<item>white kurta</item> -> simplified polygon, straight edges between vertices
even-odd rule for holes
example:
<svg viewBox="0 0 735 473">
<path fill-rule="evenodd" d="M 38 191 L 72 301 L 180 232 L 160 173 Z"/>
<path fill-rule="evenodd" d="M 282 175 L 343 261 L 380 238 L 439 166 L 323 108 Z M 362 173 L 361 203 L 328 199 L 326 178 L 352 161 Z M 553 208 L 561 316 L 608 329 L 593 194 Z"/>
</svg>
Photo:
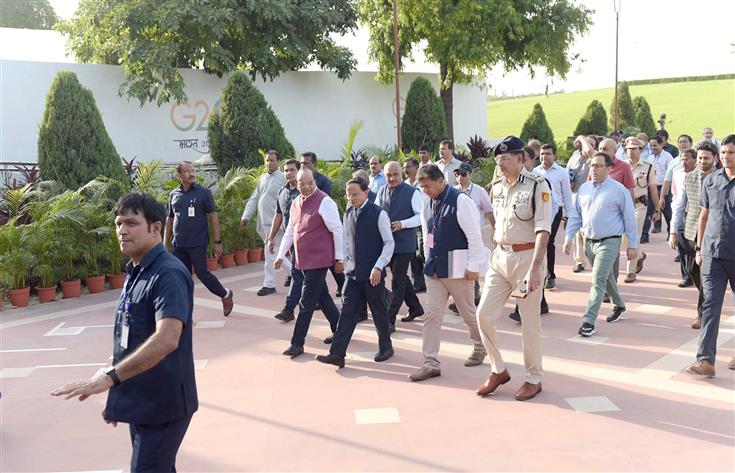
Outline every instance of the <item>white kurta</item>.
<svg viewBox="0 0 735 473">
<path fill-rule="evenodd" d="M 259 177 L 256 187 L 246 204 L 242 217 L 244 219 L 250 220 L 257 210 L 256 231 L 263 241 L 267 240 L 276 211 L 276 207 L 278 192 L 286 183 L 285 177 L 279 169 L 271 174 L 265 173 Z"/>
</svg>

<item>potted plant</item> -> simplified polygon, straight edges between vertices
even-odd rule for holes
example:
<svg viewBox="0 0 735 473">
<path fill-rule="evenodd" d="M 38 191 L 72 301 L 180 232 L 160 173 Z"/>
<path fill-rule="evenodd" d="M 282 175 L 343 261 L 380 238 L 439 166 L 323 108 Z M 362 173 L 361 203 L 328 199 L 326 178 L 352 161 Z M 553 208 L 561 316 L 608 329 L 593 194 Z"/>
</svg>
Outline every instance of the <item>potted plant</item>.
<svg viewBox="0 0 735 473">
<path fill-rule="evenodd" d="M 84 253 L 84 257 L 86 273 L 86 277 L 85 282 L 90 294 L 94 294 L 105 290 L 105 275 L 100 270 L 98 255 L 99 246 L 99 242 L 96 242 L 87 247 Z"/>
<path fill-rule="evenodd" d="M 74 260 L 78 255 L 78 251 L 74 245 L 58 248 L 58 255 L 62 264 L 64 279 L 60 282 L 62 290 L 63 299 L 79 297 L 81 293 L 81 281 L 77 276 L 74 265 Z"/>
<path fill-rule="evenodd" d="M 110 289 L 120 289 L 124 286 L 125 275 L 122 270 L 122 255 L 116 233 L 113 229 L 107 239 L 107 249 L 111 267 L 110 272 L 107 276 L 110 283 Z"/>
<path fill-rule="evenodd" d="M 34 277 L 40 278 L 40 285 L 35 288 L 39 298 L 40 303 L 44 303 L 54 301 L 57 287 L 53 268 L 48 264 L 40 264 L 35 266 L 32 273 Z"/>
<path fill-rule="evenodd" d="M 29 304 L 30 288 L 27 284 L 29 273 L 32 263 L 32 256 L 26 251 L 20 248 L 13 248 L 0 257 L 0 266 L 6 274 L 6 278 L 9 282 L 8 294 L 12 304 L 17 307 L 24 307 Z"/>
<path fill-rule="evenodd" d="M 249 262 L 256 262 L 261 261 L 264 256 L 263 249 L 260 245 L 262 244 L 260 237 L 256 232 L 254 223 L 251 223 L 247 229 L 249 237 L 248 254 L 248 258 Z"/>
<path fill-rule="evenodd" d="M 223 268 L 232 268 L 235 264 L 233 250 L 236 237 L 239 229 L 239 220 L 238 209 L 233 202 L 225 202 L 220 205 L 222 209 L 220 222 L 221 228 L 221 235 L 223 250 L 223 255 L 219 258 Z"/>
<path fill-rule="evenodd" d="M 208 242 L 207 251 L 207 268 L 210 272 L 216 270 L 219 258 L 215 255 L 214 250 L 214 241 L 211 237 Z"/>
</svg>

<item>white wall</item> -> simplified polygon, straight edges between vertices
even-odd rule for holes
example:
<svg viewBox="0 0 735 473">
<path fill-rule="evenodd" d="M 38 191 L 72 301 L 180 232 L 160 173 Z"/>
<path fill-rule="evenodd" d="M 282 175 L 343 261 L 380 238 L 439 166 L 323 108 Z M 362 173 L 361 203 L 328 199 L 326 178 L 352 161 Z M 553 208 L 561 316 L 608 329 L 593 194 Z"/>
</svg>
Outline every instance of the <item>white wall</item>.
<svg viewBox="0 0 735 473">
<path fill-rule="evenodd" d="M 108 131 L 119 154 L 126 159 L 136 156 L 139 161 L 161 160 L 168 162 L 197 159 L 208 152 L 206 126 L 207 111 L 216 106 L 226 79 L 194 70 L 181 70 L 187 86 L 188 105 L 163 104 L 160 108 L 151 103 L 140 107 L 138 101 L 119 97 L 118 90 L 123 78 L 118 66 L 0 60 L 0 161 L 36 162 L 38 129 L 51 83 L 57 72 L 67 70 L 75 72 L 83 85 L 91 89 Z M 312 150 L 322 159 L 336 159 L 338 151 L 346 139 L 350 125 L 361 119 L 366 125 L 355 143 L 357 147 L 372 145 L 384 147 L 395 143 L 394 86 L 376 83 L 373 72 L 353 72 L 351 80 L 343 82 L 330 72 L 299 71 L 284 74 L 272 82 L 255 82 L 279 117 L 288 137 L 298 152 Z M 483 136 L 487 133 L 486 92 L 477 86 L 456 86 L 454 93 L 454 129 L 456 142 L 464 144 L 474 133 Z M 437 75 L 409 73 L 402 78 L 401 94 L 404 99 L 411 81 L 420 74 L 437 86 Z M 177 140 L 190 140 L 191 147 L 183 147 Z"/>
</svg>

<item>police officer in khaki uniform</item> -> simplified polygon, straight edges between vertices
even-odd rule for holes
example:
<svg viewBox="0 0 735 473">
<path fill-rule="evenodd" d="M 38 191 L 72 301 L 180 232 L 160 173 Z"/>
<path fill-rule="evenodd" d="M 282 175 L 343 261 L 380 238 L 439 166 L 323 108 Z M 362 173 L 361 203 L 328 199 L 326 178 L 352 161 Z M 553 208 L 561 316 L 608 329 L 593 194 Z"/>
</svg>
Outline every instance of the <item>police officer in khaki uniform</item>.
<svg viewBox="0 0 735 473">
<path fill-rule="evenodd" d="M 638 232 L 642 231 L 647 212 L 648 199 L 649 193 L 656 209 L 652 217 L 654 222 L 659 221 L 661 214 L 658 191 L 656 184 L 656 170 L 652 163 L 640 159 L 645 146 L 643 142 L 634 137 L 628 137 L 625 142 L 625 148 L 629 158 L 628 164 L 631 168 L 635 183 L 633 190 L 633 195 Z M 625 283 L 633 283 L 636 279 L 636 274 L 641 272 L 643 268 L 643 263 L 647 256 L 645 252 L 641 252 L 637 257 L 627 262 L 627 269 Z M 627 249 L 628 243 L 627 237 L 623 236 L 623 243 Z"/>
<path fill-rule="evenodd" d="M 477 311 L 477 317 L 482 339 L 493 367 L 490 377 L 476 392 L 481 396 L 486 396 L 511 379 L 499 350 L 496 332 L 496 323 L 507 299 L 512 295 L 516 298 L 522 320 L 522 335 L 526 380 L 516 394 L 516 399 L 521 401 L 531 399 L 541 391 L 542 357 L 540 306 L 542 295 L 543 277 L 546 272 L 546 250 L 551 227 L 551 190 L 545 178 L 531 175 L 523 166 L 523 142 L 517 137 L 509 136 L 494 148 L 494 157 L 504 176 L 493 182 L 490 193 L 496 222 L 493 239 L 497 245 L 492 255 L 486 276 L 482 295 Z"/>
</svg>

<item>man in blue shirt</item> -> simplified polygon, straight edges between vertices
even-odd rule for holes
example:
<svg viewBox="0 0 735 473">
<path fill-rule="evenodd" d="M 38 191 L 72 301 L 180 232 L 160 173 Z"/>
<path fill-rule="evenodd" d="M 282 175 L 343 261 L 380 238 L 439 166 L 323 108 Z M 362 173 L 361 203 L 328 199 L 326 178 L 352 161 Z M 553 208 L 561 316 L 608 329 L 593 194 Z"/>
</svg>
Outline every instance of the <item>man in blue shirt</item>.
<svg viewBox="0 0 735 473">
<path fill-rule="evenodd" d="M 724 167 L 714 171 L 702 181 L 701 196 L 701 210 L 698 224 L 696 254 L 696 263 L 700 265 L 704 297 L 700 337 L 696 362 L 687 369 L 689 373 L 709 377 L 715 376 L 715 361 L 718 333 L 723 303 L 728 281 L 732 290 L 735 290 L 735 212 L 735 135 L 729 135 L 723 141 L 720 151 L 720 160 Z M 735 357 L 728 363 L 728 368 L 735 369 Z"/>
<path fill-rule="evenodd" d="M 151 196 L 140 192 L 133 192 L 121 198 L 114 208 L 116 231 L 122 252 L 132 259 L 126 269 L 127 274 L 125 286 L 118 303 L 115 322 L 112 366 L 99 372 L 89 380 L 64 385 L 50 394 L 68 399 L 78 397 L 81 402 L 94 394 L 109 391 L 106 406 L 101 413 L 105 422 L 114 426 L 119 422 L 128 423 L 133 450 L 131 472 L 175 472 L 176 454 L 184 437 L 193 414 L 198 408 L 192 345 L 193 282 L 189 271 L 180 260 L 165 251 L 161 239 L 165 208 Z"/>
<path fill-rule="evenodd" d="M 206 260 L 209 237 L 208 219 L 211 225 L 215 244 L 214 251 L 217 257 L 222 256 L 222 242 L 220 238 L 220 227 L 213 199 L 210 190 L 196 183 L 196 172 L 192 162 L 185 161 L 176 166 L 177 176 L 181 185 L 172 191 L 169 196 L 163 243 L 168 249 L 173 236 L 173 252 L 191 272 L 192 265 L 198 278 L 208 290 L 222 299 L 224 316 L 229 316 L 233 307 L 233 292 L 229 289 L 224 288 L 217 278 L 207 268 Z"/>
<path fill-rule="evenodd" d="M 584 337 L 588 337 L 596 333 L 595 323 L 603 297 L 606 291 L 614 305 L 613 313 L 606 318 L 607 322 L 617 322 L 626 308 L 619 292 L 613 272 L 613 266 L 619 254 L 623 233 L 628 239 L 627 259 L 631 260 L 636 257 L 639 238 L 634 206 L 628 189 L 607 175 L 612 164 L 612 157 L 604 152 L 598 152 L 593 155 L 590 165 L 590 174 L 593 179 L 580 186 L 575 204 L 576 212 L 569 214 L 563 253 L 570 254 L 572 240 L 576 232 L 581 229 L 585 238 L 586 254 L 592 265 L 592 284 L 582 325 L 577 333 Z"/>
<path fill-rule="evenodd" d="M 370 158 L 369 163 L 370 168 L 369 183 L 369 190 L 377 194 L 387 183 L 387 181 L 383 169 L 381 168 L 381 164 L 379 156 L 375 155 Z"/>
</svg>

